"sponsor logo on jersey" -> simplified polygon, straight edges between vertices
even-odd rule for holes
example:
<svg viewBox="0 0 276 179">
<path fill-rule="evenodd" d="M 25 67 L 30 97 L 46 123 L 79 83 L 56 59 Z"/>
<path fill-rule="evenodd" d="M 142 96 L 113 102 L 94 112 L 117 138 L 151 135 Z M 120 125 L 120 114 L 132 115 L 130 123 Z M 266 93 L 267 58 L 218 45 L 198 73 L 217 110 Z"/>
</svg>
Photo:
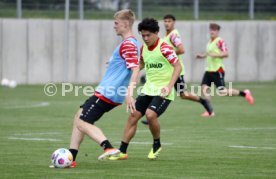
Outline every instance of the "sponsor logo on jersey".
<svg viewBox="0 0 276 179">
<path fill-rule="evenodd" d="M 151 64 L 147 64 L 147 68 L 149 69 L 150 68 L 162 68 L 163 66 L 163 64 L 161 63 L 149 63 Z"/>
</svg>

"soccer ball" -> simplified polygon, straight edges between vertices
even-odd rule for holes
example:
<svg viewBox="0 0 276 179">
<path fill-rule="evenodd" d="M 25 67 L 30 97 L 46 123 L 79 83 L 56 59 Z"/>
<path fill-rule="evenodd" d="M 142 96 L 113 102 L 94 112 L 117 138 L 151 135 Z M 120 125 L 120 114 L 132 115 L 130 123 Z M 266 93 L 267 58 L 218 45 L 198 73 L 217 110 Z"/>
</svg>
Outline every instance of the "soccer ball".
<svg viewBox="0 0 276 179">
<path fill-rule="evenodd" d="M 8 86 L 11 88 L 15 88 L 17 85 L 16 81 L 12 80 L 10 82 L 9 80 Z"/>
<path fill-rule="evenodd" d="M 1 81 L 1 85 L 6 87 L 9 86 L 9 80 L 5 78 L 4 77 Z"/>
<path fill-rule="evenodd" d="M 55 168 L 63 168 L 70 167 L 72 163 L 73 157 L 71 153 L 68 149 L 62 148 L 55 150 L 51 157 L 52 163 Z"/>
</svg>

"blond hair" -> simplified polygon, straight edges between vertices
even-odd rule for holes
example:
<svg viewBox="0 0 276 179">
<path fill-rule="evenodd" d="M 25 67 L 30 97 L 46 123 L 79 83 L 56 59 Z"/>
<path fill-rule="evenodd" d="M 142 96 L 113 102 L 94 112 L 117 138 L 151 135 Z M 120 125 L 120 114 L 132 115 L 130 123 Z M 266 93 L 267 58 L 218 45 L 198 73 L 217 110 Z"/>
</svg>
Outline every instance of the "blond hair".
<svg viewBox="0 0 276 179">
<path fill-rule="evenodd" d="M 114 18 L 117 18 L 123 20 L 127 20 L 129 23 L 129 25 L 131 28 L 135 20 L 135 14 L 132 10 L 128 9 L 123 9 L 125 10 L 121 10 L 117 12 L 114 14 Z"/>
</svg>

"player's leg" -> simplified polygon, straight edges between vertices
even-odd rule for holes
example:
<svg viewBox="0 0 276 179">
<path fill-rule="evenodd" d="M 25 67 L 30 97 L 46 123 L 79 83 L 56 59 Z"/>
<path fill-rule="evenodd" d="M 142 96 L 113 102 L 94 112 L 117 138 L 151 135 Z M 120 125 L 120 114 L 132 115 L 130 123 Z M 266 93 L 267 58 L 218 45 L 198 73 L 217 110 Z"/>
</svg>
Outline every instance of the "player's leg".
<svg viewBox="0 0 276 179">
<path fill-rule="evenodd" d="M 72 161 L 71 168 L 77 167 L 76 166 L 76 158 L 79 148 L 80 145 L 83 140 L 84 136 L 84 133 L 80 131 L 77 127 L 77 122 L 79 119 L 79 117 L 82 112 L 82 106 L 75 115 L 73 123 L 73 127 L 72 132 L 70 146 L 69 150 L 72 154 L 73 158 L 73 163 Z M 54 166 L 52 165 L 48 166 L 51 168 L 54 168 Z"/>
<path fill-rule="evenodd" d="M 243 97 L 247 100 L 250 105 L 254 104 L 254 99 L 252 95 L 251 94 L 250 90 L 247 89 L 243 91 L 236 89 L 232 89 L 234 88 L 229 89 L 225 88 L 225 82 L 224 77 L 225 79 L 225 73 L 218 72 L 213 75 L 216 75 L 215 80 L 214 79 L 215 84 L 218 88 L 221 95 L 224 96 L 239 96 Z"/>
<path fill-rule="evenodd" d="M 84 137 L 84 133 L 80 131 L 77 127 L 77 122 L 79 119 L 81 112 L 82 114 L 82 109 L 81 107 L 75 115 L 73 123 L 73 126 L 71 138 L 69 151 L 72 153 L 73 159 L 72 167 L 74 167 L 76 166 L 76 162 L 75 162 L 77 154 L 78 154 L 79 147 L 81 143 L 82 142 Z"/>
<path fill-rule="evenodd" d="M 209 93 L 209 89 L 211 85 L 211 84 L 213 81 L 213 77 L 211 72 L 207 72 L 207 70 L 204 74 L 201 85 L 202 95 L 204 98 L 205 99 L 209 100 L 210 102 L 211 98 Z"/>
<path fill-rule="evenodd" d="M 103 133 L 101 129 L 96 126 L 84 121 L 80 119 L 77 122 L 77 126 L 78 130 L 89 136 L 89 137 L 95 141 L 100 145 L 103 141 L 107 140 L 106 136 Z"/>
<path fill-rule="evenodd" d="M 162 115 L 165 111 L 169 105 L 171 101 L 163 98 L 159 96 L 155 96 L 152 100 L 145 114 L 147 119 L 149 123 L 149 128 L 153 137 L 153 143 L 152 148 L 148 156 L 149 159 L 156 159 L 160 153 L 162 149 L 161 147 L 160 136 L 160 125 L 158 119 L 158 117 Z"/>
<path fill-rule="evenodd" d="M 120 150 L 120 154 L 116 156 L 112 156 L 107 159 L 111 160 L 124 160 L 128 159 L 127 149 L 130 141 L 135 135 L 137 127 L 137 123 L 138 121 L 142 116 L 142 114 L 138 111 L 136 109 L 136 111 L 130 114 L 128 118 L 128 120 L 125 126 L 123 136 L 119 150 Z"/>
<path fill-rule="evenodd" d="M 152 99 L 152 97 L 142 94 L 137 97 L 135 105 L 136 109 L 137 110 L 133 113 L 129 115 L 127 123 L 124 130 L 123 139 L 120 147 L 120 151 L 124 153 L 126 153 L 128 144 L 134 136 L 137 128 L 137 123 L 140 118 L 145 115 L 145 113 Z"/>
<path fill-rule="evenodd" d="M 209 91 L 211 84 L 210 86 L 205 84 L 203 84 L 201 85 L 202 93 L 202 94 L 204 98 L 205 99 L 209 101 L 211 101 L 211 97 Z"/>
<path fill-rule="evenodd" d="M 137 127 L 137 123 L 138 121 L 142 116 L 141 112 L 137 111 L 136 111 L 132 113 L 131 113 L 128 118 L 128 120 L 125 127 L 123 136 L 123 140 L 125 143 L 129 143 L 131 140 L 135 135 Z M 125 151 L 121 151 L 125 153 L 126 153 L 126 149 Z"/>
<path fill-rule="evenodd" d="M 150 109 L 147 109 L 146 113 L 146 117 L 149 123 L 149 128 L 153 137 L 153 152 L 155 152 L 161 147 L 160 136 L 160 124 L 158 120 L 158 116 L 156 112 Z"/>
<path fill-rule="evenodd" d="M 212 74 L 209 72 L 205 72 L 201 85 L 202 98 L 201 103 L 205 108 L 206 110 L 207 111 L 203 112 L 201 116 L 204 117 L 210 117 L 215 115 L 215 114 L 212 107 L 211 102 L 210 103 L 211 97 L 209 91 L 209 89 L 213 80 L 212 78 Z M 209 109 L 209 110 L 206 109 L 210 108 Z"/>
<path fill-rule="evenodd" d="M 202 105 L 210 115 L 212 114 L 213 110 L 211 105 L 208 100 L 205 99 L 201 97 L 194 95 L 186 90 L 186 85 L 184 77 L 184 75 L 181 75 L 178 79 L 174 86 L 176 91 L 177 91 L 177 95 L 178 93 L 182 99 L 187 100 L 188 100 L 201 103 Z"/>
<path fill-rule="evenodd" d="M 104 150 L 104 153 L 98 157 L 99 160 L 103 160 L 113 155 L 115 155 L 119 154 L 119 150 L 114 148 L 106 137 L 103 133 L 101 129 L 94 125 L 93 125 L 81 120 L 79 120 L 77 126 L 78 124 L 78 129 L 87 135 L 92 139 L 96 141 Z"/>
<path fill-rule="evenodd" d="M 244 98 L 245 94 L 243 91 L 242 91 L 235 89 L 231 88 L 233 89 L 221 88 L 223 89 L 219 90 L 219 94 L 222 96 L 243 96 Z"/>
<path fill-rule="evenodd" d="M 249 104 L 253 105 L 254 103 L 254 99 L 250 91 L 250 90 L 247 89 L 242 91 L 242 90 L 235 89 L 231 88 L 233 89 L 228 89 L 224 88 L 226 89 L 220 90 L 220 94 L 223 96 L 240 96 L 245 98 Z"/>
<path fill-rule="evenodd" d="M 97 159 L 101 160 L 111 155 L 115 155 L 119 153 L 119 150 L 115 149 L 103 133 L 101 129 L 94 125 L 95 122 L 101 118 L 104 113 L 109 111 L 115 107 L 116 106 L 107 103 L 101 100 L 97 97 L 95 96 L 91 96 L 82 106 L 83 110 L 80 116 L 76 121 L 77 129 L 81 132 L 87 135 L 92 139 L 98 143 L 104 150 L 104 154 L 103 154 Z"/>
<path fill-rule="evenodd" d="M 130 114 L 128 118 L 128 120 L 125 126 L 124 131 L 123 137 L 121 143 L 119 150 L 121 151 L 120 155 L 116 157 L 110 157 L 109 160 L 124 160 L 128 158 L 127 151 L 127 150 L 129 143 L 131 140 L 135 135 L 137 127 L 137 123 L 140 118 L 144 115 L 152 99 L 152 97 L 142 94 L 137 97 L 135 105 L 136 106 L 136 110 L 135 112 Z"/>
<path fill-rule="evenodd" d="M 184 79 L 184 75 L 180 75 L 175 84 L 174 87 L 177 93 L 177 95 L 179 95 L 182 99 L 187 100 L 196 101 L 194 102 L 199 102 L 199 98 L 200 99 L 198 96 L 194 95 L 191 93 L 187 91 L 186 90 L 186 84 Z"/>
<path fill-rule="evenodd" d="M 159 139 L 160 137 L 160 126 L 159 122 L 157 118 L 158 117 L 155 111 L 151 110 L 152 109 L 147 109 L 146 114 L 145 114 L 147 119 L 149 123 L 149 128 L 154 139 Z"/>
<path fill-rule="evenodd" d="M 195 102 L 199 102 L 200 101 L 200 97 L 192 94 L 193 93 L 191 93 L 187 91 L 183 91 L 185 92 L 181 92 L 180 95 L 181 99 L 186 100 L 194 101 Z"/>
</svg>

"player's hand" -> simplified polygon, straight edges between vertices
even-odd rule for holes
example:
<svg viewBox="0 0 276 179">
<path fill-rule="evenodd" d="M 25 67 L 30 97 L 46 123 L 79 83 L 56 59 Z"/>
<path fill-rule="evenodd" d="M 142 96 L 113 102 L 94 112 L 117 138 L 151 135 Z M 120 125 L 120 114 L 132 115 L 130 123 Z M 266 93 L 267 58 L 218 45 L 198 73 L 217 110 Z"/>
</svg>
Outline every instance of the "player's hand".
<svg viewBox="0 0 276 179">
<path fill-rule="evenodd" d="M 135 104 L 136 101 L 134 100 L 132 96 L 127 95 L 126 98 L 126 110 L 128 114 L 129 110 L 130 110 L 131 114 L 132 113 L 136 111 Z"/>
<path fill-rule="evenodd" d="M 171 90 L 172 89 L 168 86 L 165 87 L 164 86 L 161 90 L 161 92 L 160 96 L 164 98 L 165 97 L 166 97 L 170 94 Z"/>
<path fill-rule="evenodd" d="M 201 54 L 196 54 L 196 58 L 199 59 L 205 58 L 205 55 Z"/>
</svg>

